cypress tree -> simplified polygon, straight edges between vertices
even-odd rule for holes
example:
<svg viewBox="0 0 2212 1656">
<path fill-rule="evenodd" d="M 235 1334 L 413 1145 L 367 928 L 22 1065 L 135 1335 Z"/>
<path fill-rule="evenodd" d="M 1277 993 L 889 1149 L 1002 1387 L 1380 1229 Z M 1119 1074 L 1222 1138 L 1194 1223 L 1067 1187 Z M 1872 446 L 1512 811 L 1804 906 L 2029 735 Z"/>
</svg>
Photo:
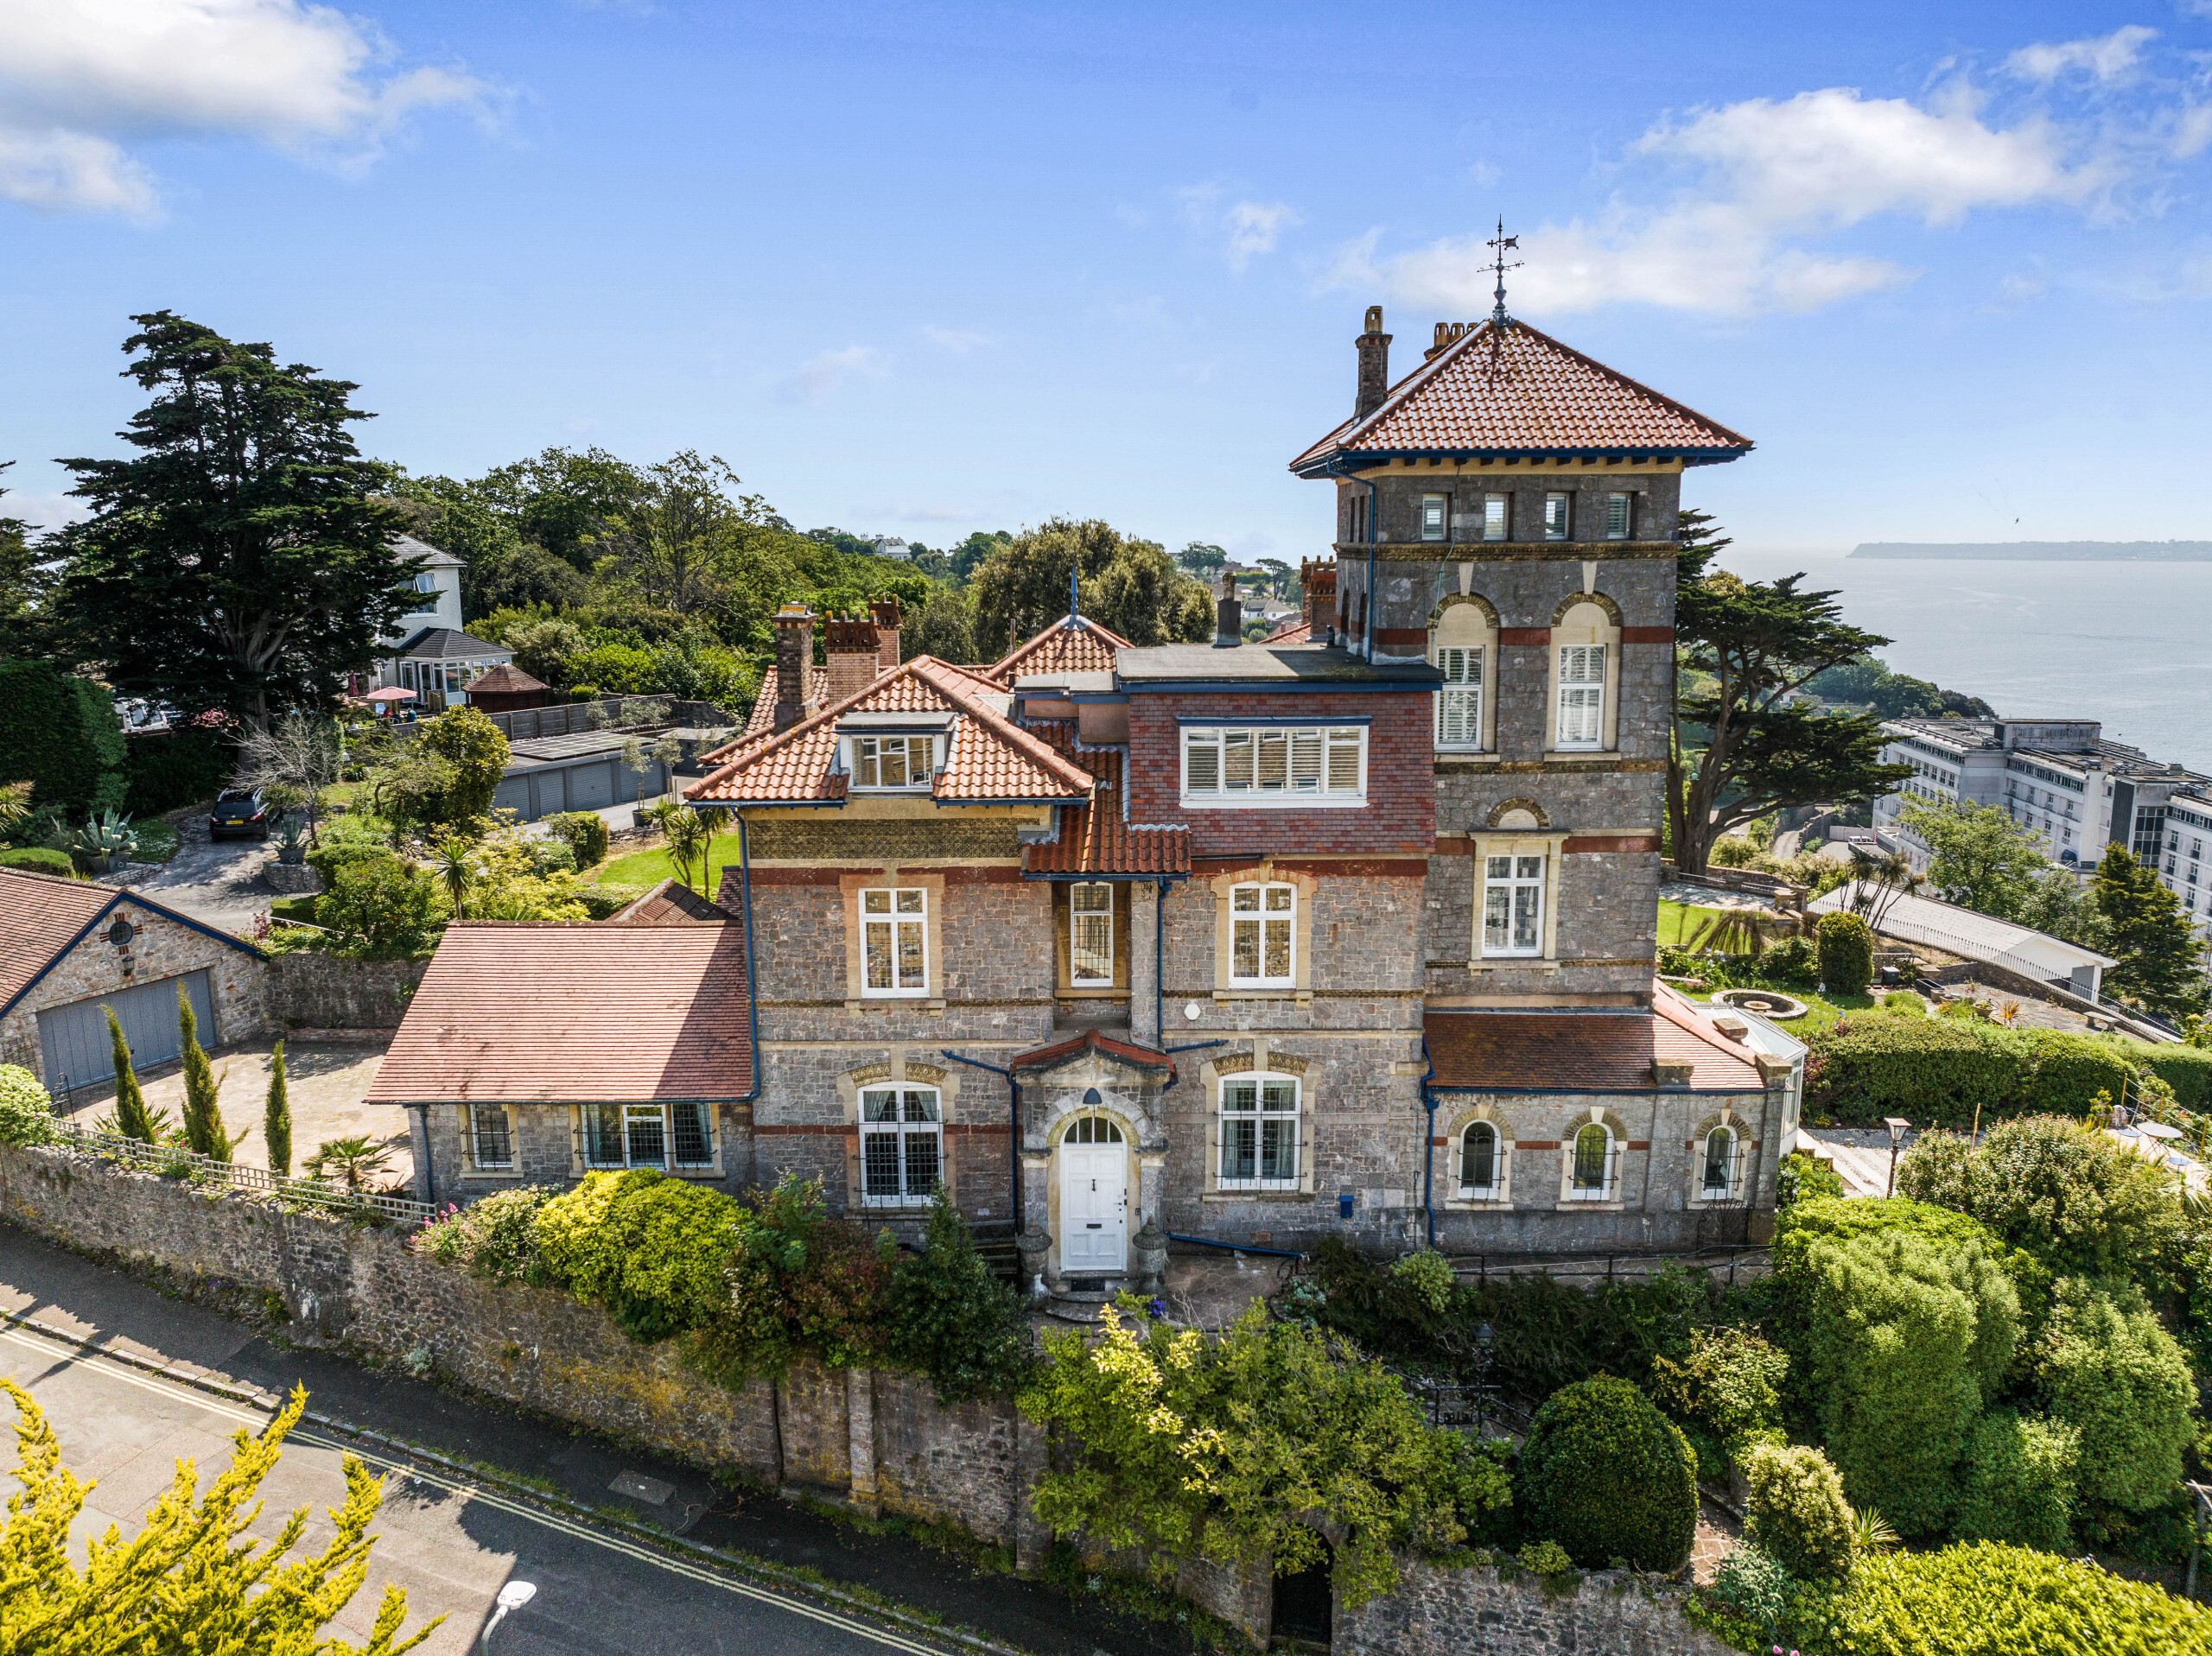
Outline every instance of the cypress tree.
<svg viewBox="0 0 2212 1656">
<path fill-rule="evenodd" d="M 2173 1021 L 2205 1009 L 2209 988 L 2188 916 L 2175 897 L 2158 879 L 2155 861 L 2138 860 L 2126 847 L 2115 844 L 2106 852 L 2089 885 L 2093 901 L 2110 927 L 2110 951 L 2120 962 L 2104 974 L 2103 985 L 2116 995 L 2137 997 L 2153 1012 Z"/>
<path fill-rule="evenodd" d="M 179 989 L 180 1021 L 185 1086 L 184 1128 L 189 1150 L 224 1163 L 231 1159 L 231 1145 L 219 1116 L 217 1082 L 210 1062 L 196 1040 L 196 1020 L 185 991 Z"/>
<path fill-rule="evenodd" d="M 289 1177 L 291 1171 L 291 1124 L 287 1092 L 283 1042 L 276 1042 L 273 1053 L 271 1074 L 264 1117 L 264 1143 L 267 1149 L 270 1171 L 279 1177 Z"/>
<path fill-rule="evenodd" d="M 155 1139 L 155 1130 L 132 1065 L 129 1046 L 118 1018 L 111 1007 L 104 1007 L 111 1034 L 117 1087 L 116 1119 L 119 1133 L 150 1145 Z"/>
</svg>

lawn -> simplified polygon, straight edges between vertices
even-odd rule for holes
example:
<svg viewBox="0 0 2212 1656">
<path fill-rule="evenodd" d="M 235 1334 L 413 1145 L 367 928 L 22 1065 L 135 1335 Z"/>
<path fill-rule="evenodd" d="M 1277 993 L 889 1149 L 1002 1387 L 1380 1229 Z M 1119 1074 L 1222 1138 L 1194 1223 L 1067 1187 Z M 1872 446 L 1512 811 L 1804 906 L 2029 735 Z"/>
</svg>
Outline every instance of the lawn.
<svg viewBox="0 0 2212 1656">
<path fill-rule="evenodd" d="M 664 847 L 633 853 L 611 860 L 587 872 L 584 878 L 599 885 L 645 887 L 677 876 L 673 862 Z M 709 877 L 704 885 L 709 897 L 719 893 L 722 869 L 737 865 L 740 837 L 734 832 L 715 835 L 709 856 Z"/>
</svg>

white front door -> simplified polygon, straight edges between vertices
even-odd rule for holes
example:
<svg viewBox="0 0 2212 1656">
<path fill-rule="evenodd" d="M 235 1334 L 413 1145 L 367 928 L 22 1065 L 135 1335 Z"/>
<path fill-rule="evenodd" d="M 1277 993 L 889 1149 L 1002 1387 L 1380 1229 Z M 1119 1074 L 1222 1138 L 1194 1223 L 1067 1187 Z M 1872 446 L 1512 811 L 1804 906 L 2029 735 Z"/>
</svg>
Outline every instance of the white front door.
<svg viewBox="0 0 2212 1656">
<path fill-rule="evenodd" d="M 1118 1275 L 1126 1266 L 1126 1146 L 1121 1143 L 1063 1143 L 1058 1149 L 1061 1163 L 1060 1250 L 1062 1275 Z"/>
</svg>

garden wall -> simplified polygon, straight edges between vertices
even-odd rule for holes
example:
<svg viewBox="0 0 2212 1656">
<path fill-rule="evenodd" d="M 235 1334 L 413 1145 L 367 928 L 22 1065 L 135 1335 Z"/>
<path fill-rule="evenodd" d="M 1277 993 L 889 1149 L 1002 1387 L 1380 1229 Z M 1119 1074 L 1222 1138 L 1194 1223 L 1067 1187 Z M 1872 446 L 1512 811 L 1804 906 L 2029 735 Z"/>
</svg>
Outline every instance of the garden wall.
<svg viewBox="0 0 2212 1656">
<path fill-rule="evenodd" d="M 409 1000 L 427 969 L 429 959 L 364 961 L 311 950 L 297 950 L 272 956 L 266 968 L 269 1018 L 280 1029 L 352 1030 L 395 1030 L 400 1023 Z"/>
<path fill-rule="evenodd" d="M 696 1464 L 733 1467 L 758 1482 L 821 1494 L 870 1514 L 889 1510 L 959 1526 L 989 1542 L 1012 1545 L 1023 1571 L 1039 1568 L 1053 1540 L 1025 1498 L 1052 1453 L 1046 1431 L 996 1398 L 940 1408 L 928 1380 L 900 1372 L 830 1371 L 805 1361 L 783 1382 L 725 1389 L 683 1367 L 674 1342 L 633 1344 L 597 1308 L 552 1290 L 499 1284 L 414 1253 L 401 1236 L 116 1168 L 69 1151 L 0 1145 L 0 1217 L 64 1245 L 280 1294 L 302 1344 L 327 1343 L 419 1367 L 483 1394 L 644 1443 Z M 1338 1615 L 1335 1649 L 1366 1656 L 1421 1656 L 1442 1649 L 1512 1656 L 1601 1651 L 1611 1656 L 1717 1656 L 1723 1647 L 1686 1621 L 1672 1593 L 1650 1594 L 1631 1577 L 1594 1573 L 1571 1596 L 1548 1599 L 1535 1577 L 1408 1561 L 1403 1589 Z M 1273 1611 L 1269 1572 L 1187 1562 L 1176 1585 L 1191 1600 L 1266 1645 Z"/>
</svg>

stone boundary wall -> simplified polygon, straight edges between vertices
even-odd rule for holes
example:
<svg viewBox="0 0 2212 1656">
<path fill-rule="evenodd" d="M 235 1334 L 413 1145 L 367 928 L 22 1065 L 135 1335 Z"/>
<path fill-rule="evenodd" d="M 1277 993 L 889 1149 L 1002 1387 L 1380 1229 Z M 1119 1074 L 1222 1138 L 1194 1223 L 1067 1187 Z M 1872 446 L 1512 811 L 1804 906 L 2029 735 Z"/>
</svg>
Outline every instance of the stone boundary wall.
<svg viewBox="0 0 2212 1656">
<path fill-rule="evenodd" d="M 482 1394 L 649 1446 L 698 1465 L 734 1469 L 757 1482 L 826 1497 L 872 1517 L 887 1510 L 957 1526 L 989 1543 L 1011 1545 L 1022 1573 L 1040 1568 L 1053 1541 L 1026 1497 L 1052 1456 L 1048 1434 L 1001 1398 L 939 1406 L 927 1379 L 896 1371 L 832 1371 L 803 1361 L 783 1382 L 728 1390 L 683 1367 L 674 1342 L 632 1343 L 600 1310 L 554 1290 L 495 1283 L 415 1253 L 402 1236 L 138 1173 L 55 1148 L 0 1145 L 0 1218 L 65 1245 L 194 1276 L 219 1278 L 281 1296 L 300 1343 L 335 1345 L 419 1367 Z M 1725 1648 L 1681 1617 L 1676 1589 L 1651 1590 L 1634 1577 L 1596 1572 L 1573 1596 L 1550 1600 L 1526 1571 L 1503 1581 L 1494 1569 L 1450 1569 L 1405 1558 L 1403 1589 L 1338 1616 L 1335 1650 L 1363 1656 L 1426 1656 L 1441 1649 L 1519 1656 L 1603 1650 L 1609 1656 L 1726 1656 Z M 1192 1559 L 1177 1571 L 1177 1590 L 1265 1646 L 1272 1628 L 1271 1573 L 1265 1565 L 1230 1569 Z"/>
<path fill-rule="evenodd" d="M 427 969 L 429 959 L 360 961 L 309 949 L 272 955 L 266 966 L 266 999 L 270 1022 L 279 1034 L 289 1029 L 397 1030 L 410 998 Z"/>
</svg>

